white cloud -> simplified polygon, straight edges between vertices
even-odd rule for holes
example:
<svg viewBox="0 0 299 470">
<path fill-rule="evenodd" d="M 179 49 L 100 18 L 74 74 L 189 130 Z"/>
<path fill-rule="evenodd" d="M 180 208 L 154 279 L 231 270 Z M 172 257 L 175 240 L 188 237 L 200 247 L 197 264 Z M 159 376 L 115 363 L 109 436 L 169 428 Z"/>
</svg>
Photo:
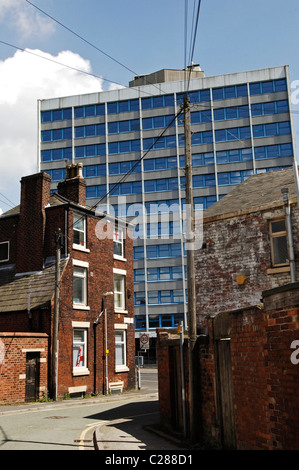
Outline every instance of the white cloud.
<svg viewBox="0 0 299 470">
<path fill-rule="evenodd" d="M 20 182 L 21 177 L 37 171 L 37 100 L 77 94 L 89 93 L 102 91 L 102 80 L 78 72 L 49 61 L 44 60 L 26 52 L 17 51 L 14 56 L 0 62 L 0 192 L 16 204 L 19 204 Z M 91 73 L 90 63 L 71 51 L 62 51 L 56 56 L 52 56 L 41 51 L 29 51 L 55 61 Z M 1 206 L 4 211 L 10 209 L 1 202 Z"/>
<path fill-rule="evenodd" d="M 55 32 L 55 26 L 53 22 L 43 16 L 30 5 L 23 0 L 0 0 L 0 19 L 5 21 L 8 26 L 18 32 L 19 36 L 23 38 L 34 37 L 47 37 Z"/>
</svg>

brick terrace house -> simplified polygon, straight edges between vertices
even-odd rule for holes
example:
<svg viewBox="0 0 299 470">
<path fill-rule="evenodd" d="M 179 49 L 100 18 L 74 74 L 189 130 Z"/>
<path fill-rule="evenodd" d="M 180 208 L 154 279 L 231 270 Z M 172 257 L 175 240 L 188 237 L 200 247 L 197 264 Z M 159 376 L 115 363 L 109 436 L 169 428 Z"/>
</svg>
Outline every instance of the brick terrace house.
<svg viewBox="0 0 299 470">
<path fill-rule="evenodd" d="M 50 176 L 43 172 L 21 178 L 21 205 L 1 215 L 0 221 L 0 347 L 2 354 L 0 361 L 0 374 L 8 379 L 1 384 L 9 382 L 10 352 L 15 344 L 25 344 L 24 338 L 34 337 L 43 342 L 42 347 L 20 347 L 19 362 L 20 369 L 15 376 L 14 388 L 22 390 L 17 398 L 29 399 L 25 395 L 26 372 L 25 363 L 36 358 L 34 397 L 39 397 L 47 385 L 54 396 L 108 392 L 114 388 L 129 389 L 135 387 L 135 356 L 133 290 L 133 264 L 131 226 L 86 206 L 85 201 L 85 181 L 82 175 L 82 164 L 67 166 L 66 179 L 59 184 L 57 193 L 50 194 Z M 59 305 L 57 379 L 53 380 L 52 364 L 53 344 L 53 324 L 55 305 Z M 60 228 L 62 236 L 59 291 L 59 303 L 55 303 L 56 249 L 55 235 Z M 12 401 L 11 396 L 2 389 L 0 384 L 0 401 Z M 40 382 L 44 374 L 45 362 L 48 370 L 48 381 Z M 45 350 L 45 337 L 49 338 Z"/>
<path fill-rule="evenodd" d="M 203 248 L 195 252 L 195 263 L 197 327 L 198 336 L 194 356 L 194 381 L 195 411 L 198 443 L 206 446 L 254 450 L 299 449 L 299 425 L 298 421 L 299 405 L 298 391 L 299 381 L 299 360 L 291 360 L 292 354 L 298 355 L 299 335 L 299 251 L 297 189 L 294 171 L 290 168 L 252 176 L 203 213 Z M 188 337 L 186 333 L 183 349 L 178 331 L 158 329 L 158 368 L 160 417 L 163 425 L 182 433 L 185 413 L 188 433 L 189 394 Z M 182 379 L 185 383 L 186 397 L 185 406 L 182 394 Z M 180 364 L 182 356 L 185 364 L 183 379 Z"/>
<path fill-rule="evenodd" d="M 294 281 L 299 277 L 299 238 L 298 229 L 299 215 L 295 180 L 293 168 L 253 175 L 218 202 L 205 211 L 203 217 L 203 249 L 195 252 L 196 274 L 197 310 L 198 316 L 214 315 L 219 312 L 228 311 L 259 304 L 262 292 Z M 283 189 L 287 190 L 288 203 L 284 203 Z M 291 226 L 288 230 L 288 219 Z"/>
</svg>

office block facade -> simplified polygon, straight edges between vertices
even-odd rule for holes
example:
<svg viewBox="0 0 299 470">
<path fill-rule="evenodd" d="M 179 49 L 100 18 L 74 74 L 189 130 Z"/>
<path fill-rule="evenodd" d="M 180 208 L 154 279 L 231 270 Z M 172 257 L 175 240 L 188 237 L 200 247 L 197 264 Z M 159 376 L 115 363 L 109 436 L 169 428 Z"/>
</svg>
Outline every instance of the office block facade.
<svg viewBox="0 0 299 470">
<path fill-rule="evenodd" d="M 52 191 L 64 177 L 66 163 L 83 162 L 83 174 L 86 180 L 86 200 L 89 205 L 108 206 L 115 215 L 137 220 L 134 238 L 134 291 L 136 338 L 142 330 L 155 337 L 155 327 L 173 327 L 181 321 L 187 322 L 186 252 L 183 235 L 183 220 L 185 197 L 184 154 L 184 115 L 180 112 L 185 94 L 189 95 L 191 104 L 193 195 L 196 208 L 207 208 L 253 174 L 292 166 L 296 158 L 293 134 L 288 66 L 209 77 L 205 77 L 199 66 L 182 71 L 164 70 L 153 74 L 135 78 L 127 88 L 104 92 L 39 101 L 39 138 L 38 161 L 39 169 L 47 172 L 52 176 Z M 162 216 L 170 210 L 168 219 Z"/>
</svg>

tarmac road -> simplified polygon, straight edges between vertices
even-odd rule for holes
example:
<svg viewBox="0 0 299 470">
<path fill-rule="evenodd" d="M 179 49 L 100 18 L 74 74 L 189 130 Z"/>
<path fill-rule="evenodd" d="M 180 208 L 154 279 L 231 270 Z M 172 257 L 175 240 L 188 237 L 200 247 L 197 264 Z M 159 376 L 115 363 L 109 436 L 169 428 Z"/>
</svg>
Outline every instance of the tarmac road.
<svg viewBox="0 0 299 470">
<path fill-rule="evenodd" d="M 157 374 L 155 370 L 143 370 L 141 374 L 141 390 L 119 394 L 79 400 L 78 399 L 44 403 L 35 403 L 0 407 L 0 450 L 101 450 L 105 451 L 162 450 L 171 450 L 182 449 L 177 444 L 169 440 L 167 436 L 162 436 L 150 431 L 146 426 L 152 426 L 159 422 L 157 383 Z"/>
</svg>

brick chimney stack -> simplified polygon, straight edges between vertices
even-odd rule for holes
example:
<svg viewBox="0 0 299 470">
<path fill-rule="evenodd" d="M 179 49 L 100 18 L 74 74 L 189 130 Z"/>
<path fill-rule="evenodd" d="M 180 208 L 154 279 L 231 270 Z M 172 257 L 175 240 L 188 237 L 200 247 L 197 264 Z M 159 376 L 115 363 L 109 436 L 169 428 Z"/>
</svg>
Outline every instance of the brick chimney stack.
<svg viewBox="0 0 299 470">
<path fill-rule="evenodd" d="M 21 194 L 20 215 L 18 227 L 18 242 L 16 267 L 18 273 L 37 271 L 43 269 L 43 255 L 46 219 L 45 212 L 45 207 L 50 203 L 50 188 L 51 178 L 47 173 L 39 173 L 21 178 Z"/>
<path fill-rule="evenodd" d="M 80 205 L 85 206 L 86 200 L 86 184 L 85 180 L 83 176 L 83 163 L 76 163 L 78 164 L 67 165 L 66 170 L 66 177 L 64 181 L 58 183 L 58 193 L 67 199 Z"/>
</svg>

